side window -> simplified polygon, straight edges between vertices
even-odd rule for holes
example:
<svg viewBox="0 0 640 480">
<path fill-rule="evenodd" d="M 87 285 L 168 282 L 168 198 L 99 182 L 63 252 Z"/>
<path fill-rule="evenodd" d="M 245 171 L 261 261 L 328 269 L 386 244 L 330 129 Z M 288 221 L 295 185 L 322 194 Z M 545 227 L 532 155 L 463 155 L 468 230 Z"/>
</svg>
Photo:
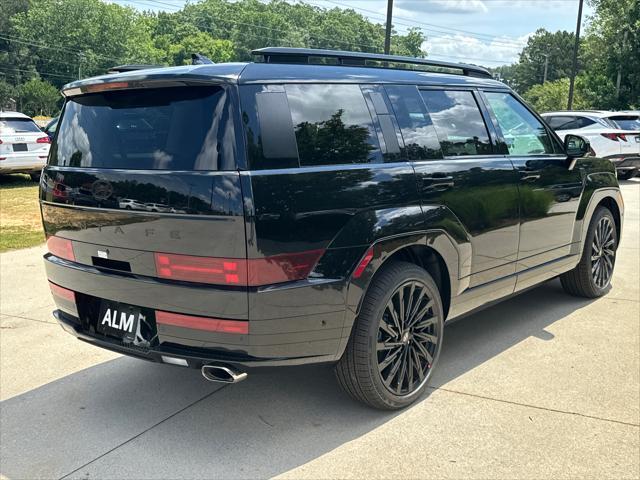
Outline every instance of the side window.
<svg viewBox="0 0 640 480">
<path fill-rule="evenodd" d="M 487 129 L 472 91 L 425 90 L 421 92 L 439 139 L 443 154 L 447 156 L 481 155 L 493 153 Z"/>
<path fill-rule="evenodd" d="M 593 125 L 597 122 L 587 117 L 578 117 L 577 119 L 577 123 L 575 128 L 582 128 Z"/>
<path fill-rule="evenodd" d="M 509 151 L 509 155 L 527 155 L 553 153 L 554 151 L 552 142 L 543 124 L 521 103 L 509 93 L 495 92 L 485 92 L 488 102 L 496 117 Z"/>
<path fill-rule="evenodd" d="M 549 126 L 554 130 L 563 130 L 577 128 L 577 121 L 576 117 L 570 116 L 554 116 L 556 117 L 551 117 L 548 121 Z"/>
<path fill-rule="evenodd" d="M 298 149 L 299 162 L 301 166 L 325 165 L 359 163 L 382 162 L 380 150 L 370 113 L 359 85 L 319 84 L 308 84 L 296 85 L 292 84 L 285 87 Z"/>
<path fill-rule="evenodd" d="M 404 157 L 410 160 L 442 159 L 442 153 L 435 129 L 417 87 L 413 86 L 386 86 L 385 89 L 388 97 L 391 102 L 404 142 Z"/>
</svg>

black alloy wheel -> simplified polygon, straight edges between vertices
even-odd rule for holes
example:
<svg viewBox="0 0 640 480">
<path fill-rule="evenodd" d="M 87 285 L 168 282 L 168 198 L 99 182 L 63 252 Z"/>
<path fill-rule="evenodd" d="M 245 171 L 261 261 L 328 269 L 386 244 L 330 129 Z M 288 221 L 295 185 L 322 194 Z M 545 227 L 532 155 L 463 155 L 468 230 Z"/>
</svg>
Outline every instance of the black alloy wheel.
<svg viewBox="0 0 640 480">
<path fill-rule="evenodd" d="M 434 303 L 424 283 L 414 280 L 410 280 L 399 286 L 391 296 L 379 321 L 377 348 L 378 369 L 384 385 L 395 395 L 404 395 L 412 393 L 423 383 L 432 366 L 438 345 L 438 339 L 441 333 L 433 309 Z"/>
<path fill-rule="evenodd" d="M 343 389 L 353 398 L 375 408 L 391 410 L 402 408 L 414 402 L 424 391 L 438 359 L 443 337 L 444 313 L 438 287 L 428 272 L 415 264 L 402 261 L 392 261 L 381 267 L 369 285 L 345 351 L 335 369 L 337 378 Z"/>
<path fill-rule="evenodd" d="M 609 217 L 603 216 L 597 223 L 591 249 L 591 271 L 594 283 L 598 288 L 602 289 L 608 286 L 612 277 L 615 259 L 615 227 Z"/>
</svg>

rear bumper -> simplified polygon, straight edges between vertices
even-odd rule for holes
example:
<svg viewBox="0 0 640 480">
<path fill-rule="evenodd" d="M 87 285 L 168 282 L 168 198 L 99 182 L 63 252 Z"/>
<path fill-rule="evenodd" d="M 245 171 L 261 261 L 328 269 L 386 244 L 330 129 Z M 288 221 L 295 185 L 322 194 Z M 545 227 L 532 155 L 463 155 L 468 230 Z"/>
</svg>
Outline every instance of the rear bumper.
<svg viewBox="0 0 640 480">
<path fill-rule="evenodd" d="M 186 359 L 189 366 L 196 368 L 206 363 L 219 362 L 245 367 L 287 365 L 329 362 L 335 360 L 342 337 L 345 309 L 337 287 L 333 296 L 335 303 L 331 305 L 321 297 L 332 291 L 332 284 L 296 286 L 294 293 L 290 288 L 272 289 L 264 292 L 213 288 L 143 277 L 105 272 L 92 266 L 75 263 L 47 254 L 44 258 L 48 280 L 56 285 L 75 292 L 75 303 L 63 302 L 54 295 L 58 309 L 54 315 L 65 329 L 80 339 L 98 346 L 136 357 L 162 362 L 162 355 Z M 145 309 L 155 324 L 157 339 L 147 348 L 125 344 L 115 338 L 96 333 L 97 309 L 103 300 L 122 303 Z M 198 329 L 154 322 L 158 311 L 248 322 L 248 333 L 240 334 Z M 248 295 L 253 298 L 250 316 L 247 304 Z M 307 308 L 295 308 L 296 300 L 305 304 Z"/>
<path fill-rule="evenodd" d="M 0 160 L 0 173 L 22 173 L 20 172 L 30 173 L 39 172 L 45 166 L 48 154 L 48 150 L 41 152 L 20 152 L 4 153 L 0 155 L 5 160 Z"/>
<path fill-rule="evenodd" d="M 200 369 L 203 365 L 214 363 L 222 363 L 246 369 L 264 367 L 287 366 L 321 363 L 330 363 L 336 360 L 333 355 L 325 355 L 302 357 L 268 358 L 259 358 L 246 355 L 231 355 L 224 352 L 212 350 L 208 353 L 196 352 L 185 347 L 175 346 L 159 346 L 151 348 L 143 348 L 126 345 L 116 340 L 104 337 L 101 338 L 90 334 L 82 329 L 79 319 L 61 310 L 54 310 L 53 315 L 64 330 L 86 343 L 122 354 L 145 360 L 159 363 L 176 364 L 175 359 L 185 360 L 187 367 Z"/>
<path fill-rule="evenodd" d="M 623 171 L 626 170 L 635 170 L 640 169 L 640 155 L 634 154 L 633 155 L 621 156 L 613 156 L 609 158 L 612 162 L 617 170 Z"/>
</svg>

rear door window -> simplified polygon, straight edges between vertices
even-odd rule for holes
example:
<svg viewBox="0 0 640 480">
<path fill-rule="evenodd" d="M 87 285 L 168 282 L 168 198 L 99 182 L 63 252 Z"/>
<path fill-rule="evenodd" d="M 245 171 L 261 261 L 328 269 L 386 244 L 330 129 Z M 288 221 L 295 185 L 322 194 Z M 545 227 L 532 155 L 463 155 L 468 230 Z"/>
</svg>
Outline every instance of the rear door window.
<svg viewBox="0 0 640 480">
<path fill-rule="evenodd" d="M 444 90 L 423 90 L 421 92 L 439 139 L 443 154 L 449 156 L 488 155 L 492 153 L 492 147 L 487 129 L 478 105 L 472 91 Z"/>
<path fill-rule="evenodd" d="M 554 152 L 552 141 L 544 126 L 525 106 L 509 93 L 499 92 L 485 92 L 487 100 L 494 113 L 508 149 L 509 155 L 525 155 L 550 154 Z"/>
<path fill-rule="evenodd" d="M 400 128 L 404 142 L 404 156 L 409 160 L 419 160 L 438 159 L 442 158 L 442 153 L 435 129 L 417 87 L 413 86 L 386 86 L 385 89 L 393 107 L 396 119 Z"/>
<path fill-rule="evenodd" d="M 370 112 L 359 85 L 317 84 L 287 84 L 285 88 L 296 140 L 300 166 L 348 164 L 359 163 L 382 162 L 380 149 Z"/>
<path fill-rule="evenodd" d="M 63 115 L 59 123 L 56 142 L 52 149 L 50 164 L 60 166 L 154 170 L 231 170 L 236 168 L 234 124 L 232 111 L 226 90 L 220 86 L 193 87 L 112 91 L 73 97 L 66 103 Z"/>
</svg>

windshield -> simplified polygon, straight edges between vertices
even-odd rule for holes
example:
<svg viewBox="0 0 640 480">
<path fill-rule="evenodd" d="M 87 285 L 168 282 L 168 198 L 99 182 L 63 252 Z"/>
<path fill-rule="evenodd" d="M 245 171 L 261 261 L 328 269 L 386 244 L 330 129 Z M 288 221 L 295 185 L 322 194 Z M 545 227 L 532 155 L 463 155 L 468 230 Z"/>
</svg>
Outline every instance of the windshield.
<svg viewBox="0 0 640 480">
<path fill-rule="evenodd" d="M 627 116 L 617 116 L 608 118 L 616 125 L 617 129 L 618 128 L 626 130 L 640 130 L 640 116 L 632 115 Z"/>
<path fill-rule="evenodd" d="M 0 121 L 0 133 L 7 134 L 37 132 L 41 131 L 35 123 L 31 119 L 23 118 L 2 118 Z"/>
<path fill-rule="evenodd" d="M 219 86 L 198 86 L 116 91 L 92 94 L 72 98 L 67 102 L 58 127 L 58 133 L 50 159 L 50 165 L 80 167 L 155 170 L 235 170 L 235 144 L 233 129 L 233 122 L 226 90 Z"/>
</svg>

